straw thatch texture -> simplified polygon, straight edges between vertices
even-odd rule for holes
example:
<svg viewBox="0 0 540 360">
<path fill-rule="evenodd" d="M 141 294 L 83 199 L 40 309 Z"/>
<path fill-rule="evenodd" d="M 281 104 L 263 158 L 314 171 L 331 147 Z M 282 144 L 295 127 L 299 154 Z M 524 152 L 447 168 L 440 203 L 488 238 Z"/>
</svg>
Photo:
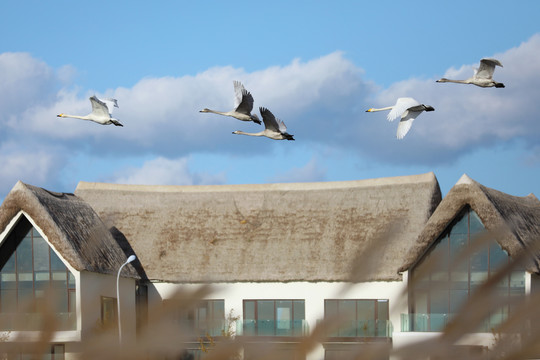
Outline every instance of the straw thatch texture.
<svg viewBox="0 0 540 360">
<path fill-rule="evenodd" d="M 421 233 L 417 243 L 408 254 L 404 265 L 399 271 L 408 270 L 437 239 L 440 235 L 465 206 L 470 206 L 477 214 L 487 230 L 495 232 L 496 239 L 504 250 L 512 257 L 519 257 L 525 250 L 533 256 L 528 256 L 527 265 L 527 270 L 537 274 L 540 270 L 539 265 L 540 253 L 537 249 L 540 245 L 540 202 L 533 194 L 523 197 L 514 196 L 483 186 L 465 175 L 462 177 L 443 199 Z"/>
<path fill-rule="evenodd" d="M 115 274 L 127 257 L 99 217 L 87 203 L 72 194 L 51 192 L 41 188 L 25 184 L 19 181 L 6 197 L 0 208 L 0 232 L 2 232 L 14 217 L 21 211 L 28 215 L 33 222 L 41 229 L 55 250 L 75 269 L 79 271 L 88 271 L 106 274 Z M 133 267 L 127 265 L 122 273 L 124 276 L 139 277 Z"/>
<path fill-rule="evenodd" d="M 420 232 L 441 198 L 439 186 L 433 173 L 419 175 L 356 181 L 317 183 L 195 186 L 155 186 L 79 183 L 75 194 L 89 203 L 109 226 L 113 226 L 125 236 L 141 261 L 149 279 L 176 282 L 347 281 L 355 260 L 375 242 L 382 248 L 369 273 L 363 275 L 366 280 L 399 280 L 398 268 L 403 262 L 403 255 L 413 247 Z M 386 234 L 391 224 L 397 224 L 397 233 Z"/>
</svg>

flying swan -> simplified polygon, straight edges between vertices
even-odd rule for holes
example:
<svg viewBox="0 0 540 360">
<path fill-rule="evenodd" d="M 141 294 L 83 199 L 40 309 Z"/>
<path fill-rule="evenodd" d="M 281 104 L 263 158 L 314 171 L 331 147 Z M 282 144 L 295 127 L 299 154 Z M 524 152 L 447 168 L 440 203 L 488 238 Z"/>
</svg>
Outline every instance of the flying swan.
<svg viewBox="0 0 540 360">
<path fill-rule="evenodd" d="M 506 86 L 502 83 L 497 82 L 492 79 L 496 66 L 503 67 L 499 60 L 486 58 L 481 60 L 479 69 L 475 69 L 475 73 L 472 77 L 465 80 L 451 80 L 446 78 L 442 78 L 436 81 L 442 83 L 449 82 L 465 84 L 472 84 L 481 87 L 490 87 L 503 88 Z"/>
<path fill-rule="evenodd" d="M 113 124 L 116 126 L 123 126 L 118 119 L 112 117 L 112 111 L 114 107 L 118 107 L 117 100 L 115 99 L 99 99 L 95 96 L 91 96 L 89 99 L 92 105 L 92 112 L 88 115 L 84 116 L 70 115 L 62 113 L 57 115 L 57 117 L 72 118 L 93 121 L 100 124 L 104 125 L 108 125 Z"/>
<path fill-rule="evenodd" d="M 276 140 L 295 140 L 291 134 L 287 133 L 287 129 L 282 120 L 276 119 L 274 115 L 266 108 L 260 106 L 259 110 L 261 114 L 265 127 L 263 131 L 255 133 L 248 133 L 240 131 L 234 131 L 233 134 L 239 134 L 253 136 L 264 136 Z"/>
<path fill-rule="evenodd" d="M 217 111 L 205 108 L 199 112 L 206 113 L 213 113 L 228 116 L 244 121 L 252 121 L 258 124 L 261 124 L 261 122 L 256 114 L 251 114 L 253 107 L 254 101 L 251 93 L 246 90 L 242 84 L 238 81 L 234 81 L 235 100 L 234 109 L 230 111 L 226 112 Z"/>
<path fill-rule="evenodd" d="M 374 112 L 378 111 L 391 110 L 387 116 L 387 121 L 392 121 L 401 116 L 401 119 L 397 131 L 397 138 L 402 139 L 409 131 L 415 118 L 420 115 L 424 111 L 432 111 L 436 110 L 432 106 L 421 104 L 415 99 L 408 97 L 398 98 L 396 104 L 392 106 L 381 108 L 371 108 L 365 111 L 368 112 Z"/>
</svg>

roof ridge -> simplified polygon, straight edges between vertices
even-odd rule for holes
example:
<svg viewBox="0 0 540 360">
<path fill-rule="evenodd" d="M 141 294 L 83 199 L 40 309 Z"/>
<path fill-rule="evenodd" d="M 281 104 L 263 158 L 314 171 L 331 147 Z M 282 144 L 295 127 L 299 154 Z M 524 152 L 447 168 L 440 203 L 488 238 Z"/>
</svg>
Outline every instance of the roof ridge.
<svg viewBox="0 0 540 360">
<path fill-rule="evenodd" d="M 95 190 L 108 191 L 154 192 L 210 192 L 233 191 L 253 191 L 316 190 L 346 188 L 372 187 L 390 185 L 397 185 L 401 184 L 439 182 L 433 172 L 429 172 L 421 174 L 378 178 L 354 180 L 315 182 L 270 183 L 256 184 L 228 184 L 206 185 L 155 185 L 125 184 L 90 182 L 86 182 L 82 181 L 78 183 L 75 193 L 79 191 L 91 191 Z"/>
</svg>

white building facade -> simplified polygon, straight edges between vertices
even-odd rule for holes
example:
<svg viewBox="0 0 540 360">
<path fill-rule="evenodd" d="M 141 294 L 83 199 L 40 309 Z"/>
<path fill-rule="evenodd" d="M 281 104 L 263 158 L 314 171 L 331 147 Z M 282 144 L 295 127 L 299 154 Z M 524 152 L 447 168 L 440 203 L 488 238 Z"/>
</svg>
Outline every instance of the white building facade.
<svg viewBox="0 0 540 360">
<path fill-rule="evenodd" d="M 55 193 L 18 182 L 0 208 L 0 346 L 14 358 L 21 358 L 42 341 L 48 345 L 39 349 L 53 359 L 96 358 L 100 350 L 121 342 L 128 345 L 133 356 L 159 359 L 201 357 L 230 343 L 241 358 L 250 359 L 273 353 L 280 358 L 301 359 L 343 359 L 372 353 L 384 358 L 408 358 L 411 344 L 422 344 L 431 339 L 440 339 L 439 349 L 454 348 L 469 356 L 497 348 L 500 331 L 517 333 L 508 320 L 537 292 L 539 271 L 535 248 L 540 232 L 540 203 L 534 196 L 516 197 L 482 186 L 464 175 L 443 200 L 434 173 L 420 175 L 346 182 L 219 186 L 134 186 L 80 182 L 74 194 Z M 124 267 L 116 290 L 118 271 L 129 255 L 136 255 L 138 260 Z M 520 331 L 535 335 L 530 325 L 522 325 Z M 50 291 L 58 295 L 49 305 Z M 48 319 L 43 308 L 56 315 Z M 117 337 L 121 323 L 122 339 Z M 114 351 L 129 351 L 120 346 Z M 50 330 L 51 337 L 42 338 Z"/>
</svg>

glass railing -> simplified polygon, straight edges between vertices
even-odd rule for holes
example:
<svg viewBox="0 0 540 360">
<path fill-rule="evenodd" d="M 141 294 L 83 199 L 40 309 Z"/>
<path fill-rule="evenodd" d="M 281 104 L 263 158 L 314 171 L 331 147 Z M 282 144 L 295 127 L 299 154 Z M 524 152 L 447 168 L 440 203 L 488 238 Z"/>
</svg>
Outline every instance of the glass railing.
<svg viewBox="0 0 540 360">
<path fill-rule="evenodd" d="M 236 332 L 237 335 L 252 336 L 303 336 L 309 334 L 309 326 L 305 320 L 284 321 L 260 320 L 238 320 L 235 324 L 237 325 Z"/>
<path fill-rule="evenodd" d="M 349 321 L 340 323 L 338 328 L 327 334 L 330 337 L 391 337 L 393 328 L 391 322 L 388 320 L 359 320 L 357 321 Z"/>
<path fill-rule="evenodd" d="M 401 314 L 401 332 L 442 332 L 445 327 L 453 318 L 454 314 L 445 314 L 433 313 L 429 314 L 425 313 L 416 313 L 412 314 Z M 478 327 L 477 332 L 486 332 L 490 333 L 500 325 L 505 319 L 507 317 L 500 314 L 496 314 L 483 321 Z"/>
<path fill-rule="evenodd" d="M 51 326 L 53 331 L 68 331 L 77 329 L 77 324 L 76 315 L 73 311 L 69 313 L 54 313 L 56 322 L 51 324 L 49 318 L 49 314 L 31 313 L 0 313 L 0 331 L 39 331 L 43 330 L 49 326 Z"/>
<path fill-rule="evenodd" d="M 224 319 L 218 319 L 218 320 L 199 322 L 197 323 L 192 320 L 188 320 L 176 321 L 184 331 L 191 332 L 196 336 L 204 337 L 206 336 L 210 336 L 214 337 L 219 336 L 223 336 L 226 329 L 226 323 Z"/>
</svg>

